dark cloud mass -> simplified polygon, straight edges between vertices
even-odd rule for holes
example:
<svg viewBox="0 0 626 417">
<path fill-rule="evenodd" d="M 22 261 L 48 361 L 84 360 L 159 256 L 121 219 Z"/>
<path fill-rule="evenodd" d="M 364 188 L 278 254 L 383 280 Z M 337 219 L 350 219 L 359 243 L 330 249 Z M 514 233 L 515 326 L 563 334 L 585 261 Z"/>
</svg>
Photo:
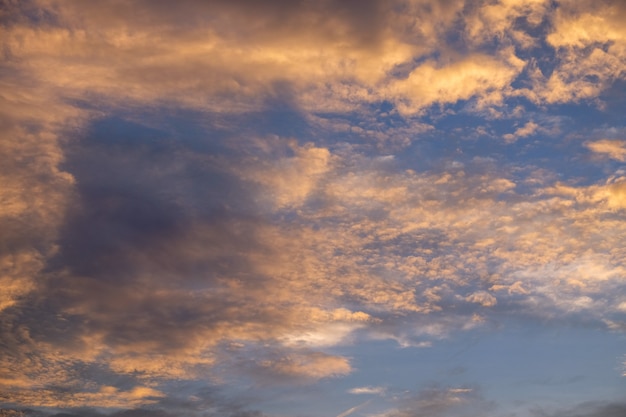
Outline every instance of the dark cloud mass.
<svg viewBox="0 0 626 417">
<path fill-rule="evenodd" d="M 621 1 L 524 0 L 265 1 L 150 1 L 0 0 L 0 416 L 75 417 L 348 417 L 614 417 L 626 415 L 621 399 L 625 381 L 626 275 L 626 128 L 623 121 L 626 56 L 625 6 Z"/>
</svg>

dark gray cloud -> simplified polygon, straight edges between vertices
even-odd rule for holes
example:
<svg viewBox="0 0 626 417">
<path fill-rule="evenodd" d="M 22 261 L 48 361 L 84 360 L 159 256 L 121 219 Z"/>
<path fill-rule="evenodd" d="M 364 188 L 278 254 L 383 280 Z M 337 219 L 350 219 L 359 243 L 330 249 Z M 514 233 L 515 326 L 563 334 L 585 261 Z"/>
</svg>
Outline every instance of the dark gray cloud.
<svg viewBox="0 0 626 417">
<path fill-rule="evenodd" d="M 219 342 L 241 339 L 254 343 L 262 340 L 273 355 L 271 364 L 261 368 L 267 378 L 298 380 L 346 372 L 350 367 L 345 359 L 282 348 L 276 337 L 308 320 L 305 313 L 293 314 L 300 304 L 295 300 L 281 309 L 268 294 L 284 291 L 276 277 L 264 270 L 280 256 L 266 234 L 274 227 L 258 206 L 258 185 L 237 177 L 238 166 L 256 158 L 254 149 L 234 149 L 219 137 L 186 135 L 182 138 L 169 130 L 118 118 L 110 118 L 95 123 L 81 136 L 65 143 L 62 168 L 74 177 L 75 185 L 56 241 L 58 249 L 40 276 L 39 285 L 18 304 L 7 310 L 2 318 L 4 365 L 27 385 L 44 374 L 48 376 L 39 382 L 49 397 L 41 405 L 67 401 L 87 383 L 87 402 L 111 404 L 108 394 L 99 392 L 98 386 L 115 387 L 132 402 L 138 395 L 133 390 L 148 378 L 162 380 L 173 377 L 193 378 L 210 374 L 215 361 L 232 354 Z M 0 397 L 1 401 L 36 402 L 31 394 L 16 387 Z M 296 361 L 281 358 L 286 354 L 295 354 Z M 240 147 L 246 141 L 235 140 Z"/>
<path fill-rule="evenodd" d="M 537 409 L 533 411 L 533 415 L 537 417 L 621 417 L 626 416 L 626 403 L 612 402 L 590 402 L 577 405 L 571 408 L 554 411 L 550 411 L 541 409 Z"/>
<path fill-rule="evenodd" d="M 88 4 L 78 1 L 28 1 L 23 2 L 9 1 L 4 2 L 0 16 L 0 25 L 27 24 L 52 27 L 72 26 L 81 21 L 96 25 L 94 29 L 104 31 L 114 28 L 126 27 L 160 31 L 170 36 L 195 30 L 215 30 L 226 36 L 247 41 L 272 39 L 279 41 L 286 35 L 313 33 L 324 39 L 338 41 L 349 41 L 353 46 L 365 48 L 375 47 L 389 19 L 393 3 L 374 0 L 349 1 L 327 0 L 317 2 L 278 0 L 260 2 L 252 0 L 218 1 L 181 0 L 175 9 L 166 1 L 133 0 L 129 1 L 113 1 Z M 402 7 L 403 2 L 397 1 L 395 7 Z"/>
<path fill-rule="evenodd" d="M 33 409 L 29 408 L 0 408 L 0 416 L 5 417 L 172 417 L 176 416 L 185 417 L 264 417 L 265 414 L 250 407 L 249 403 L 250 399 L 243 395 L 235 398 L 223 392 L 219 387 L 202 384 L 181 382 L 172 387 L 174 391 L 167 397 L 150 406 L 124 409 L 117 408 L 108 410 L 96 407 L 65 407 Z"/>
<path fill-rule="evenodd" d="M 39 288 L 28 296 L 28 308 L 17 308 L 4 328 L 7 341 L 16 340 L 11 349 L 17 354 L 24 346 L 25 339 L 18 332 L 27 328 L 29 337 L 71 351 L 91 348 L 84 338 L 97 333 L 106 347 L 143 351 L 149 345 L 148 351 L 161 355 L 186 349 L 203 337 L 211 344 L 228 334 L 228 328 L 253 324 L 261 328 L 290 321 L 283 312 L 266 310 L 256 297 L 266 291 L 270 277 L 256 271 L 249 257 L 271 258 L 273 249 L 257 235 L 266 221 L 254 214 L 253 191 L 219 166 L 217 154 L 192 155 L 186 150 L 193 144 L 176 141 L 163 132 L 120 120 L 97 123 L 86 137 L 67 146 L 64 167 L 77 181 L 64 225 L 60 229 L 58 254 L 49 261 Z M 228 288 L 235 283 L 242 290 L 233 292 Z M 266 336 L 272 338 L 272 332 L 266 330 Z M 107 380 L 101 372 L 98 380 Z M 90 379 L 87 371 L 82 377 Z"/>
</svg>

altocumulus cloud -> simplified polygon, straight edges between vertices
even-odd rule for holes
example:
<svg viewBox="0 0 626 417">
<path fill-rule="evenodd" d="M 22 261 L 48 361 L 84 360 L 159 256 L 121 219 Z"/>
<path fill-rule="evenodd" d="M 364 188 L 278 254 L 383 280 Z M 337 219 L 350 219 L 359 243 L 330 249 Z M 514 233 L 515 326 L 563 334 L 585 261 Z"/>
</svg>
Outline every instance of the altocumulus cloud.
<svg viewBox="0 0 626 417">
<path fill-rule="evenodd" d="M 624 311 L 626 174 L 622 165 L 626 154 L 623 137 L 579 134 L 566 107 L 587 106 L 600 114 L 616 101 L 609 90 L 623 82 L 626 65 L 625 7 L 621 2 L 529 1 L 321 1 L 317 2 L 193 1 L 83 1 L 28 0 L 0 4 L 0 130 L 0 403 L 6 416 L 264 416 L 279 407 L 271 401 L 288 396 L 280 390 L 311 391 L 359 373 L 363 364 L 355 359 L 362 344 L 394 341 L 402 347 L 427 347 L 491 324 L 498 330 L 501 316 L 535 324 L 550 321 L 624 333 Z M 377 396 L 358 408 L 335 407 L 357 415 L 388 401 L 384 416 L 499 415 L 494 401 L 475 385 L 436 385 L 401 395 L 388 383 L 364 381 L 334 391 Z M 572 415 L 612 417 L 624 412 L 622 404 L 585 404 Z M 582 164 L 581 175 L 561 167 Z M 301 408 L 312 415 L 335 412 Z M 538 416 L 559 416 L 559 412 L 537 411 Z"/>
</svg>

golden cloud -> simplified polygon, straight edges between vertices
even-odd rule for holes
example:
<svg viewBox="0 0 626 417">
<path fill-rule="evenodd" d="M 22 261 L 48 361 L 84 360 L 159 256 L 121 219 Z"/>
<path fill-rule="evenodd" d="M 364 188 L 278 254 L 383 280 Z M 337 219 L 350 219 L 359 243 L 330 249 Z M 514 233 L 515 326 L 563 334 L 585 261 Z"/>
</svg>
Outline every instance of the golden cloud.
<svg viewBox="0 0 626 417">
<path fill-rule="evenodd" d="M 301 377 L 317 379 L 334 376 L 346 375 L 351 372 L 351 366 L 346 358 L 329 355 L 317 352 L 305 353 L 293 354 L 276 361 L 265 361 L 261 363 L 262 367 L 270 369 L 273 372 L 291 377 Z"/>
<path fill-rule="evenodd" d="M 622 140 L 601 139 L 601 140 L 594 141 L 585 143 L 585 144 L 591 151 L 601 155 L 605 155 L 612 159 L 618 160 L 623 162 L 626 161 L 626 141 Z"/>
</svg>

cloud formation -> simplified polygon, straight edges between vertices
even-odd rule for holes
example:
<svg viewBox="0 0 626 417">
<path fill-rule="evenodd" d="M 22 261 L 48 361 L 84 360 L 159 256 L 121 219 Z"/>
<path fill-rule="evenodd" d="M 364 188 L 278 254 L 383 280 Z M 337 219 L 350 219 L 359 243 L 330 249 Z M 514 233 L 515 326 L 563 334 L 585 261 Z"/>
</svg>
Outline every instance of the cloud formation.
<svg viewBox="0 0 626 417">
<path fill-rule="evenodd" d="M 325 385 L 360 372 L 347 348 L 392 340 L 402 347 L 428 347 L 512 317 L 532 325 L 553 320 L 604 331 L 624 332 L 626 208 L 625 142 L 614 135 L 587 134 L 595 128 L 576 123 L 581 113 L 602 112 L 619 100 L 611 94 L 623 84 L 626 65 L 625 8 L 621 2 L 416 0 L 370 1 L 182 1 L 174 8 L 170 2 L 141 0 L 100 2 L 31 0 L 3 2 L 0 8 L 0 288 L 0 402 L 3 415 L 167 416 L 172 415 L 265 415 L 251 405 L 264 403 L 245 390 Z M 463 384 L 405 396 L 388 416 L 457 415 L 492 411 L 490 399 Z M 351 384 L 350 394 L 386 394 L 386 382 Z M 612 408 L 600 408 L 587 415 L 610 415 Z M 216 387 L 228 387 L 232 392 L 215 394 Z M 345 416 L 361 409 L 343 407 Z"/>
<path fill-rule="evenodd" d="M 487 413 L 491 410 L 492 406 L 489 402 L 484 400 L 479 392 L 475 388 L 442 387 L 434 386 L 425 389 L 401 399 L 401 405 L 398 409 L 387 412 L 385 415 L 391 417 L 414 417 L 426 415 L 431 416 L 467 416 Z"/>
<path fill-rule="evenodd" d="M 608 157 L 622 162 L 626 161 L 626 141 L 618 140 L 603 139 L 596 141 L 588 142 L 586 145 L 591 151 Z"/>
<path fill-rule="evenodd" d="M 622 415 L 626 410 L 626 406 L 621 403 L 584 403 L 586 404 L 581 404 L 572 409 L 564 410 L 553 412 L 538 410 L 534 414 L 538 416 L 555 416 L 553 417 L 569 415 L 579 417 L 616 417 Z"/>
</svg>

